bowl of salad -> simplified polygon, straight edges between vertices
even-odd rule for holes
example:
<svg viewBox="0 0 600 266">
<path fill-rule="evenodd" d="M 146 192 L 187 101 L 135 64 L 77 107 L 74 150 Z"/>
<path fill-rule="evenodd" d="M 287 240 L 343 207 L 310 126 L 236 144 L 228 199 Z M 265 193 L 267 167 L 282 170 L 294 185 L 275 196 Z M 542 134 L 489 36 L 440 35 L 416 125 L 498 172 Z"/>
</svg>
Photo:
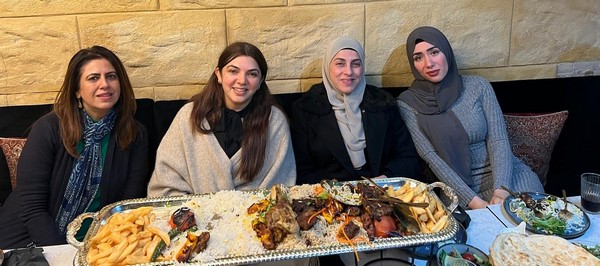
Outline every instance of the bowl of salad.
<svg viewBox="0 0 600 266">
<path fill-rule="evenodd" d="M 437 265 L 442 266 L 491 266 L 489 260 L 488 255 L 479 249 L 473 246 L 467 244 L 457 243 L 450 243 L 439 247 L 436 255 L 436 259 Z"/>
</svg>

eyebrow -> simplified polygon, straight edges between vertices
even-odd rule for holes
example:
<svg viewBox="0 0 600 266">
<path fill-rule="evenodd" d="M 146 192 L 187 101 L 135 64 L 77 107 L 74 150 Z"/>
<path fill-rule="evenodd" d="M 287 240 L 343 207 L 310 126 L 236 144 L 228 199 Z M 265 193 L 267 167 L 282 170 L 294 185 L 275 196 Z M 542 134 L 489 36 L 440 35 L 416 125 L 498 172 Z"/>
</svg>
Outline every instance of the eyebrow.
<svg viewBox="0 0 600 266">
<path fill-rule="evenodd" d="M 426 52 L 428 52 L 436 48 L 439 48 L 436 46 L 432 46 L 432 47 L 426 50 Z M 413 55 L 422 54 L 422 52 L 416 52 L 418 53 L 413 53 Z"/>
<path fill-rule="evenodd" d="M 234 65 L 229 65 L 225 67 L 228 68 L 234 68 L 238 70 L 240 69 L 240 68 Z M 256 71 L 260 73 L 260 70 L 255 68 L 254 69 L 250 69 L 246 72 Z"/>
<path fill-rule="evenodd" d="M 356 59 L 351 59 L 350 62 L 353 62 L 358 61 L 362 62 L 361 58 L 354 58 Z M 332 61 L 343 60 L 341 61 L 346 61 L 346 59 L 342 58 L 333 58 Z"/>
<path fill-rule="evenodd" d="M 98 75 L 102 75 L 102 73 L 97 72 L 94 72 L 87 74 L 86 77 L 89 76 Z M 116 70 L 114 71 L 110 71 L 105 73 L 105 75 L 113 74 L 117 74 Z"/>
</svg>

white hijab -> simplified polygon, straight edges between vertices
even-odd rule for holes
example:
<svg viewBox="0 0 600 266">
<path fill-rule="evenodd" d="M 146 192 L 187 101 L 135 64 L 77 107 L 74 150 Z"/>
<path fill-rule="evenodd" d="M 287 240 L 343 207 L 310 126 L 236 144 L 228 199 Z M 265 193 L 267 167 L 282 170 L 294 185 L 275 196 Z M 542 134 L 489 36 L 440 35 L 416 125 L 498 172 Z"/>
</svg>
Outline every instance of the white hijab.
<svg viewBox="0 0 600 266">
<path fill-rule="evenodd" d="M 335 114 L 340 131 L 345 143 L 346 149 L 355 169 L 360 169 L 366 162 L 364 151 L 366 144 L 365 134 L 363 128 L 361 111 L 359 107 L 362 101 L 366 85 L 364 70 L 357 86 L 350 94 L 345 94 L 341 93 L 334 87 L 329 74 L 329 67 L 332 60 L 338 52 L 344 49 L 349 49 L 357 51 L 364 69 L 364 51 L 359 42 L 352 38 L 346 37 L 342 37 L 332 42 L 326 51 L 322 67 L 323 82 L 326 89 L 328 99 Z"/>
</svg>

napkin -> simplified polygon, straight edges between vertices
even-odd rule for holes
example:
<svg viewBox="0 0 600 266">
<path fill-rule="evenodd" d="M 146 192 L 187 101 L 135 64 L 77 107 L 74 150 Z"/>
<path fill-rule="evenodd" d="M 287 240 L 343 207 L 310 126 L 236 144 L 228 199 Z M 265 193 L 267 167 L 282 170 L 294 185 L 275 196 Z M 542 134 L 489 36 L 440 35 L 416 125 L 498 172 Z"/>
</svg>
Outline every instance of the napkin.
<svg viewBox="0 0 600 266">
<path fill-rule="evenodd" d="M 5 257 L 2 266 L 49 266 L 48 262 L 45 258 L 43 254 L 43 249 L 41 248 L 32 247 L 30 248 L 16 249 L 5 253 Z"/>
<path fill-rule="evenodd" d="M 520 224 L 515 227 L 510 228 L 506 228 L 502 230 L 501 230 L 500 234 L 509 233 L 517 233 L 525 235 L 527 235 L 526 226 L 525 222 L 522 221 Z"/>
</svg>

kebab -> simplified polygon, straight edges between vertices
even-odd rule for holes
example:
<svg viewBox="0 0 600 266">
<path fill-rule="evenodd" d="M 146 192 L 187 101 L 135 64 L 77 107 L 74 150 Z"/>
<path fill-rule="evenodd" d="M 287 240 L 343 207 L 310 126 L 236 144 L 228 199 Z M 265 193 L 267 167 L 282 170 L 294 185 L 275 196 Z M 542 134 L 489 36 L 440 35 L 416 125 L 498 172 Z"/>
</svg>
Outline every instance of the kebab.
<svg viewBox="0 0 600 266">
<path fill-rule="evenodd" d="M 171 228 L 168 234 L 171 239 L 188 230 L 186 237 L 186 241 L 176 255 L 175 259 L 179 262 L 186 262 L 190 260 L 193 254 L 197 254 L 207 248 L 207 243 L 210 238 L 209 232 L 203 232 L 198 236 L 190 231 L 195 231 L 196 226 L 196 222 L 194 214 L 188 207 L 183 207 L 176 210 L 171 216 L 168 222 Z M 161 241 L 157 246 L 153 255 L 151 261 L 155 261 L 166 246 L 166 242 Z"/>
<path fill-rule="evenodd" d="M 543 214 L 539 209 L 539 205 L 537 201 L 530 196 L 529 193 L 517 193 L 504 186 L 501 186 L 501 188 L 510 193 L 513 197 L 521 199 L 525 204 L 527 208 L 531 209 L 536 217 L 540 218 L 544 215 Z"/>
</svg>

